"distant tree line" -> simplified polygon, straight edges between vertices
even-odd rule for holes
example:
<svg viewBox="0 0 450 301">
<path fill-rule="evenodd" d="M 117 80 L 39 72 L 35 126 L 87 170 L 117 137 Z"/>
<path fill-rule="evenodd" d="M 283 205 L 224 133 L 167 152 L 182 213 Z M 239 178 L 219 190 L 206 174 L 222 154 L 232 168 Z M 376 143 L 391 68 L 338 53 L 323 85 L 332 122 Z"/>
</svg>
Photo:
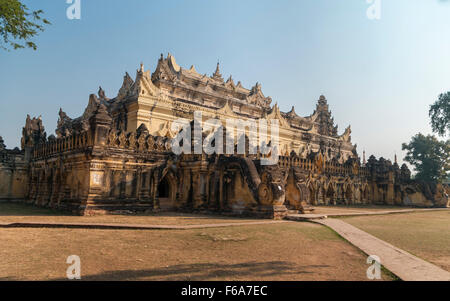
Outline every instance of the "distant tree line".
<svg viewBox="0 0 450 301">
<path fill-rule="evenodd" d="M 414 166 L 416 173 L 415 178 L 427 182 L 450 182 L 450 139 L 444 139 L 450 135 L 450 91 L 440 95 L 437 101 L 430 106 L 429 115 L 433 132 L 445 140 L 439 140 L 435 135 L 430 135 L 426 136 L 420 133 L 414 136 L 408 144 L 404 143 L 401 149 L 408 151 L 404 160 Z"/>
</svg>

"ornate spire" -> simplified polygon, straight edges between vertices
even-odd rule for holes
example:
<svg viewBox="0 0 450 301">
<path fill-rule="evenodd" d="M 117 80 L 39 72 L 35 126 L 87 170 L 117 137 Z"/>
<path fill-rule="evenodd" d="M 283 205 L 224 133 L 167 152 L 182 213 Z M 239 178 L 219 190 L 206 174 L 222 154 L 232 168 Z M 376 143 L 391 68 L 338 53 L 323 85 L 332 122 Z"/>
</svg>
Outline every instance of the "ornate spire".
<svg viewBox="0 0 450 301">
<path fill-rule="evenodd" d="M 220 62 L 218 62 L 217 65 L 216 69 L 212 77 L 214 79 L 221 81 L 223 81 L 222 74 L 221 76 L 220 69 Z"/>
<path fill-rule="evenodd" d="M 395 164 L 398 164 L 397 154 L 395 154 Z"/>
<path fill-rule="evenodd" d="M 327 100 L 325 96 L 323 95 L 322 94 L 319 98 L 319 101 L 318 101 L 320 105 L 325 105 L 327 104 Z"/>
<path fill-rule="evenodd" d="M 363 154 L 363 163 L 365 166 L 367 162 L 366 159 L 366 153 L 364 149 Z"/>
<path fill-rule="evenodd" d="M 316 122 L 318 125 L 318 130 L 319 134 L 326 136 L 333 137 L 338 137 L 338 128 L 334 125 L 334 120 L 329 109 L 325 96 L 321 95 L 318 102 L 316 109 L 315 114 L 317 114 Z"/>
</svg>

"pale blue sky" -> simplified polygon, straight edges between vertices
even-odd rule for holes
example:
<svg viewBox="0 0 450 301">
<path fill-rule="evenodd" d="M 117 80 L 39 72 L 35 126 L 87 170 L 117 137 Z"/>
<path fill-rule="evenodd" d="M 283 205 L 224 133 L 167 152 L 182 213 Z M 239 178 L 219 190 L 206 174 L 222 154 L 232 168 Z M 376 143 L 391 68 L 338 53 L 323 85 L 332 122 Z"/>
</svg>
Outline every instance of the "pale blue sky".
<svg viewBox="0 0 450 301">
<path fill-rule="evenodd" d="M 38 51 L 24 50 L 0 53 L 0 133 L 9 148 L 19 146 L 22 128 L 27 113 L 33 116 L 41 115 L 48 134 L 54 133 L 60 106 L 72 117 L 80 116 L 87 103 L 89 94 L 96 92 L 100 84 L 110 98 L 116 96 L 126 70 L 134 76 L 140 62 L 154 72 L 160 53 L 172 53 L 182 67 L 189 68 L 193 63 L 200 73 L 212 73 L 219 58 L 223 76 L 227 78 L 230 74 L 249 88 L 258 81 L 262 84 L 263 92 L 279 104 L 282 110 L 287 111 L 295 104 L 297 113 L 306 116 L 312 113 L 319 95 L 325 94 L 341 133 L 351 123 L 353 141 L 358 144 L 358 151 L 393 159 L 395 152 L 402 158 L 401 143 L 406 142 L 417 132 L 430 133 L 428 108 L 441 92 L 450 91 L 450 2 L 435 0 L 382 0 L 381 20 L 372 21 L 367 18 L 366 11 L 369 6 L 365 0 L 219 0 L 161 0 L 82 0 L 82 20 L 70 20 L 66 18 L 66 0 L 28 1 L 29 8 L 43 9 L 53 24 L 36 39 Z"/>
</svg>

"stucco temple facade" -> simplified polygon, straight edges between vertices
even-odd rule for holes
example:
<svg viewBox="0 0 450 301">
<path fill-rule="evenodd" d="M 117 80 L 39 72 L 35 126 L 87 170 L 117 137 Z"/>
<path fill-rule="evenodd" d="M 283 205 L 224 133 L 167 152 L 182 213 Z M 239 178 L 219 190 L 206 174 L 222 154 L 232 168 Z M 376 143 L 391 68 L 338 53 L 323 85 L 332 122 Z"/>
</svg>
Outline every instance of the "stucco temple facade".
<svg viewBox="0 0 450 301">
<path fill-rule="evenodd" d="M 264 95 L 260 83 L 248 90 L 230 77 L 226 80 L 221 76 L 219 63 L 213 76 L 200 75 L 193 66 L 186 70 L 177 64 L 173 56 L 160 57 L 155 72 L 146 71 L 141 64 L 134 79 L 127 73 L 116 97 L 108 98 L 101 87 L 97 95 L 91 95 L 83 116 L 73 119 L 60 109 L 56 135 L 47 136 L 41 118 L 27 117 L 23 132 L 21 149 L 7 150 L 0 138 L 0 199 L 18 200 L 43 206 L 68 210 L 76 214 L 129 213 L 165 210 L 176 210 L 280 218 L 292 211 L 300 210 L 304 205 L 337 204 L 381 204 L 432 207 L 446 207 L 449 203 L 447 188 L 440 185 L 425 185 L 414 182 L 406 165 L 400 166 L 382 158 L 360 158 L 352 141 L 350 126 L 340 135 L 331 115 L 327 99 L 320 95 L 315 112 L 311 116 L 303 117 L 297 115 L 294 108 L 289 112 L 282 112 L 272 99 Z M 173 131 L 172 123 L 179 119 L 194 120 L 194 112 L 201 112 L 203 121 L 210 119 L 226 120 L 235 119 L 246 121 L 277 120 L 279 127 L 278 163 L 271 165 L 260 164 L 267 154 L 246 150 L 245 154 L 175 154 L 171 149 L 171 141 L 179 134 Z M 243 137 L 248 140 L 249 129 Z"/>
</svg>

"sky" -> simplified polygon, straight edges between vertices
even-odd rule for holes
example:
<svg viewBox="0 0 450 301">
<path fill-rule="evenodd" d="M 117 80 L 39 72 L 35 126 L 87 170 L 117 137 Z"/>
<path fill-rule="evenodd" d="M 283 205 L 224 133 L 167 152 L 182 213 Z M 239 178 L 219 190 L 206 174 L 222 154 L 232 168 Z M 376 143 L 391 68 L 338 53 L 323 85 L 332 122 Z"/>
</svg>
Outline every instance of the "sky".
<svg viewBox="0 0 450 301">
<path fill-rule="evenodd" d="M 185 68 L 194 65 L 199 73 L 212 75 L 219 60 L 223 77 L 241 81 L 244 87 L 250 88 L 257 82 L 261 83 L 264 94 L 273 98 L 273 103 L 278 103 L 282 111 L 289 111 L 294 105 L 298 115 L 307 116 L 313 113 L 319 96 L 325 94 L 341 135 L 348 125 L 352 126 L 352 141 L 358 145 L 358 153 L 391 159 L 397 154 L 401 163 L 404 156 L 400 145 L 418 133 L 431 134 L 427 110 L 440 94 L 450 90 L 450 1 L 436 0 L 381 0 L 380 19 L 368 19 L 367 10 L 372 6 L 365 0 L 150 0 L 81 0 L 81 20 L 69 20 L 65 12 L 70 5 L 64 0 L 22 1 L 31 9 L 42 9 L 52 24 L 34 40 L 39 50 L 0 51 L 0 133 L 9 149 L 19 146 L 26 115 L 41 116 L 48 135 L 54 134 L 60 106 L 72 118 L 80 116 L 88 102 L 89 94 L 96 93 L 101 85 L 110 99 L 116 96 L 126 71 L 133 77 L 141 62 L 153 72 L 161 53 L 174 55 L 179 65 Z"/>
</svg>

